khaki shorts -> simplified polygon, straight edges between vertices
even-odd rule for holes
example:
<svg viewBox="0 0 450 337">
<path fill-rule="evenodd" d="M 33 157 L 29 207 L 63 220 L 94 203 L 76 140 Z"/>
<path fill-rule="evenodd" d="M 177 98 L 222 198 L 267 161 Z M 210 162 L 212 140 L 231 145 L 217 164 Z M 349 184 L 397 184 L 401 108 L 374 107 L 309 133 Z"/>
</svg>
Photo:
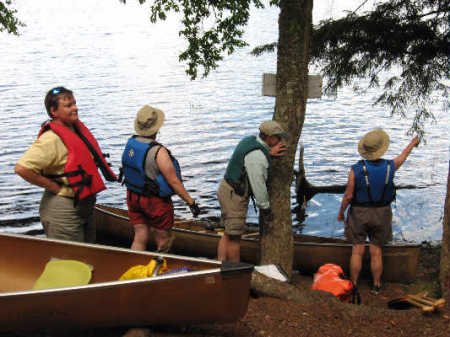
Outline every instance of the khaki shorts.
<svg viewBox="0 0 450 337">
<path fill-rule="evenodd" d="M 223 179 L 219 186 L 218 193 L 218 198 L 221 209 L 221 218 L 222 222 L 225 227 L 225 233 L 228 235 L 240 235 L 244 234 L 246 227 L 246 220 L 249 201 L 248 192 L 243 196 L 237 195 L 232 187 Z"/>
<path fill-rule="evenodd" d="M 388 242 L 392 240 L 392 214 L 391 205 L 380 207 L 350 207 L 345 223 L 345 237 L 353 244 L 365 244 L 367 236 L 369 239 L 371 244 L 381 247 L 385 245 Z"/>
<path fill-rule="evenodd" d="M 96 200 L 95 195 L 91 196 L 79 201 L 76 207 L 74 207 L 74 200 L 70 198 L 55 195 L 55 194 L 46 190 L 42 197 L 39 211 L 42 224 L 47 237 L 51 238 L 74 241 L 95 243 L 96 237 L 96 230 L 95 225 L 92 220 L 92 215 Z"/>
</svg>

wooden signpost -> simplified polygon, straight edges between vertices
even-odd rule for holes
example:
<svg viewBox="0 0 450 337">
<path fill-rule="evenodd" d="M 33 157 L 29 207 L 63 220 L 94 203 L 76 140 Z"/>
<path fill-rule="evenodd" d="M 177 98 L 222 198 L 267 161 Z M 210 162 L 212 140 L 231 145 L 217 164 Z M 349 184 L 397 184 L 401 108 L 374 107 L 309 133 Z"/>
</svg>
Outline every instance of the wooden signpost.
<svg viewBox="0 0 450 337">
<path fill-rule="evenodd" d="M 319 75 L 308 75 L 308 98 L 322 98 L 322 77 Z M 267 96 L 276 97 L 276 74 L 264 73 L 263 78 L 262 95 Z"/>
</svg>

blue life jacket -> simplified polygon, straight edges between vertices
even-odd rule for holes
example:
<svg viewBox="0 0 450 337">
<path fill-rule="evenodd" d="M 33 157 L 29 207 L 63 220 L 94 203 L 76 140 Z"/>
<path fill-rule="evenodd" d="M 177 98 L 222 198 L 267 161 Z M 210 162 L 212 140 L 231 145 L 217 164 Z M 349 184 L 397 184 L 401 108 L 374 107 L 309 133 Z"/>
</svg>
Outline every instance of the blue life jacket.
<svg viewBox="0 0 450 337">
<path fill-rule="evenodd" d="M 352 166 L 355 177 L 355 193 L 352 202 L 353 206 L 379 207 L 388 205 L 395 199 L 395 188 L 393 180 L 395 172 L 395 165 L 393 160 L 389 160 L 379 159 L 381 160 L 373 161 L 361 160 Z"/>
<path fill-rule="evenodd" d="M 169 197 L 175 193 L 171 186 L 167 182 L 163 175 L 159 172 L 155 180 L 150 179 L 145 172 L 145 161 L 149 150 L 154 146 L 163 146 L 155 141 L 149 144 L 137 141 L 133 135 L 128 141 L 122 156 L 122 170 L 124 178 L 124 182 L 128 189 L 136 193 L 146 196 L 158 196 L 162 198 Z M 172 156 L 169 150 L 167 150 L 175 169 L 177 177 L 182 180 L 181 172 L 179 164 L 175 157 Z"/>
</svg>

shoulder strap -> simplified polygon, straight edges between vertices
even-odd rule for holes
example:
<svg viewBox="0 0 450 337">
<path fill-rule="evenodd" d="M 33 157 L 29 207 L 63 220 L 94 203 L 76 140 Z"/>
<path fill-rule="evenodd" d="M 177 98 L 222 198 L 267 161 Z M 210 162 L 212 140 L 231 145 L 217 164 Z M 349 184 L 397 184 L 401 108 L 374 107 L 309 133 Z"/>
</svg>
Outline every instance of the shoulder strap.
<svg viewBox="0 0 450 337">
<path fill-rule="evenodd" d="M 150 144 L 150 148 L 154 146 L 159 146 L 155 153 L 155 161 L 158 154 L 161 149 L 161 148 L 165 148 L 170 158 L 172 159 L 174 158 L 169 149 L 160 143 L 156 141 L 155 141 L 151 143 Z"/>
<path fill-rule="evenodd" d="M 365 180 L 367 188 L 368 196 L 370 202 L 373 202 L 373 200 L 370 189 L 370 183 L 368 177 L 368 170 L 366 166 L 366 162 L 364 160 L 362 164 L 363 172 L 363 173 Z"/>
<path fill-rule="evenodd" d="M 385 181 L 385 185 L 387 185 L 389 181 L 390 173 L 390 166 L 391 166 L 389 162 L 387 161 L 386 160 L 387 165 L 386 176 Z"/>
<path fill-rule="evenodd" d="M 75 132 L 86 146 L 92 155 L 97 166 L 101 171 L 106 180 L 111 181 L 117 181 L 118 179 L 109 167 L 109 165 L 104 158 L 106 156 L 102 153 L 98 153 L 95 148 L 77 127 L 74 127 Z M 79 122 L 88 132 L 90 135 L 90 131 Z M 103 155 L 103 158 L 99 157 Z M 93 136 L 90 137 L 93 138 Z M 98 145 L 97 146 L 99 149 Z"/>
<path fill-rule="evenodd" d="M 386 200 L 383 198 L 385 197 L 386 189 L 388 185 L 390 174 L 390 162 L 386 160 L 386 164 L 387 168 L 386 169 L 386 173 L 385 182 L 382 195 L 381 194 L 380 201 Z"/>
<path fill-rule="evenodd" d="M 385 160 L 386 166 L 387 166 L 386 171 L 385 181 L 382 194 L 380 198 L 381 199 L 376 202 L 382 202 L 384 199 L 385 194 L 387 186 L 389 182 L 391 165 L 390 165 L 389 161 Z M 363 170 L 363 174 L 366 182 L 368 193 L 368 195 L 370 202 L 374 202 L 370 191 L 370 185 L 368 177 L 368 170 L 366 166 L 366 162 L 364 161 L 362 165 Z"/>
</svg>

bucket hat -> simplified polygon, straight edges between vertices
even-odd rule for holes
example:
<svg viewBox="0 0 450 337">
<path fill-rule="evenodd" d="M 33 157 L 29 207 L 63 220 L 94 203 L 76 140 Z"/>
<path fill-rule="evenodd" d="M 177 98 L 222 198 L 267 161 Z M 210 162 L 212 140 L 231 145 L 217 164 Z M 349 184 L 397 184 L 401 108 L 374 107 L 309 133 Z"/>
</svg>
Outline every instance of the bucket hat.
<svg viewBox="0 0 450 337">
<path fill-rule="evenodd" d="M 134 124 L 135 130 L 138 135 L 145 136 L 151 136 L 156 134 L 161 127 L 165 119 L 165 115 L 163 111 L 159 109 L 152 107 L 148 105 L 144 105 L 137 113 L 136 118 Z"/>
<path fill-rule="evenodd" d="M 388 148 L 390 143 L 389 136 L 385 131 L 379 128 L 365 134 L 359 142 L 358 147 L 358 151 L 362 157 L 368 160 L 376 160 L 382 157 L 382 155 L 386 152 Z"/>
<path fill-rule="evenodd" d="M 269 120 L 261 123 L 259 127 L 260 132 L 268 136 L 272 136 L 275 135 L 280 137 L 281 138 L 286 138 L 288 135 L 277 121 Z"/>
</svg>

